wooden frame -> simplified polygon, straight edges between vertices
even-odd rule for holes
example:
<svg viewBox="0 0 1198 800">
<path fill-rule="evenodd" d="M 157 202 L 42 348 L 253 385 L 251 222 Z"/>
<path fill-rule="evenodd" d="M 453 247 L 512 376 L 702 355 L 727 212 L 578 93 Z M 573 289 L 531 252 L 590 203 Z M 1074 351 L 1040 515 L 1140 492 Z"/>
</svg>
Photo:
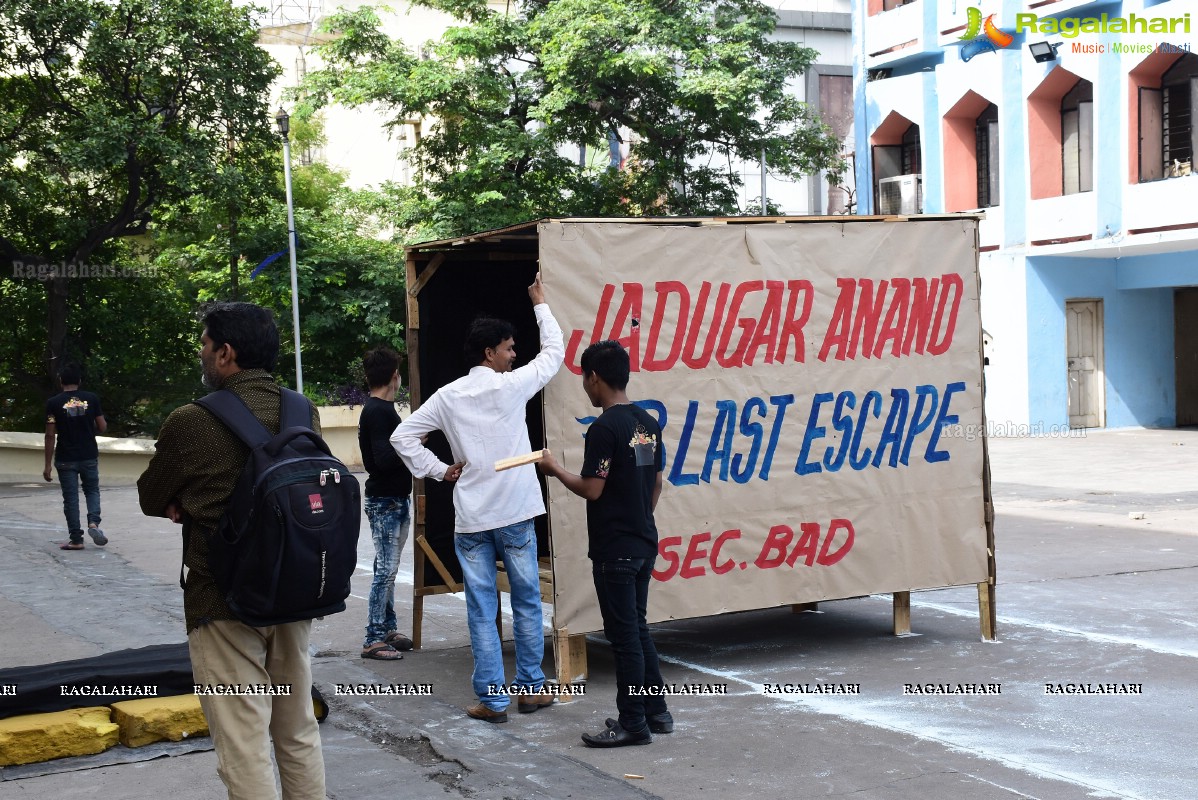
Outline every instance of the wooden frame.
<svg viewBox="0 0 1198 800">
<path fill-rule="evenodd" d="M 407 247 L 406 267 L 408 316 L 407 341 L 411 406 L 414 411 L 423 399 L 420 364 L 421 326 L 419 296 L 442 267 L 459 253 L 469 253 L 477 261 L 534 261 L 539 226 L 545 219 L 497 230 Z M 426 497 L 424 480 L 415 481 L 414 539 L 413 641 L 415 649 L 421 647 L 425 597 L 463 591 L 463 586 L 426 539 Z M 988 570 L 988 580 L 977 584 L 979 617 L 982 638 L 992 641 L 996 636 L 994 522 L 988 449 L 983 435 L 983 490 Z M 805 217 L 569 219 L 573 222 L 698 226 L 734 224 L 798 224 L 817 221 L 847 224 L 870 221 L 903 222 L 905 216 L 847 216 L 843 217 Z M 586 680 L 586 633 L 578 634 L 554 624 L 552 642 L 557 680 L 563 684 Z M 892 594 L 894 635 L 899 636 L 911 633 L 910 591 L 897 591 Z M 539 568 L 542 602 L 554 604 L 554 572 L 551 558 L 541 557 Z M 816 610 L 817 603 L 792 604 L 793 612 Z M 942 219 L 977 218 L 976 214 L 923 216 Z M 509 591 L 507 581 L 500 565 L 498 591 Z M 426 572 L 436 576 L 437 584 L 426 580 Z"/>
</svg>

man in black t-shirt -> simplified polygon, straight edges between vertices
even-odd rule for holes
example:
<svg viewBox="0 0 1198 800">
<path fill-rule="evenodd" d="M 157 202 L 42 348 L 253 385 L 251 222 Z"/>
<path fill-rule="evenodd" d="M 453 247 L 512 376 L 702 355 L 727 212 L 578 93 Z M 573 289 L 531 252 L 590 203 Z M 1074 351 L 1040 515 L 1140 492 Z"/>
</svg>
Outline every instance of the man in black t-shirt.
<svg viewBox="0 0 1198 800">
<path fill-rule="evenodd" d="M 83 531 L 80 525 L 79 487 L 82 482 L 87 510 L 88 532 L 96 545 L 105 546 L 108 540 L 100 527 L 101 513 L 96 435 L 108 429 L 99 398 L 95 393 L 80 390 L 81 370 L 78 365 L 68 364 L 59 371 L 59 381 L 62 391 L 46 401 L 45 464 L 43 476 L 47 482 L 51 482 L 51 464 L 57 469 L 63 498 L 63 504 L 70 540 L 59 548 L 63 550 L 84 550 Z"/>
<path fill-rule="evenodd" d="M 368 602 L 368 621 L 361 657 L 379 660 L 397 660 L 402 658 L 401 650 L 412 650 L 411 639 L 397 631 L 397 620 L 394 609 L 394 586 L 402 551 L 408 536 L 412 479 L 410 471 L 390 444 L 389 438 L 401 421 L 394 402 L 399 383 L 399 355 L 389 348 L 379 347 L 367 353 L 363 361 L 371 393 L 363 407 L 359 420 L 358 439 L 364 466 L 368 474 L 364 489 L 366 514 L 370 522 L 375 549 L 374 576 Z"/>
<path fill-rule="evenodd" d="M 543 472 L 560 480 L 572 492 L 587 499 L 588 541 L 596 592 L 607 637 L 611 645 L 616 667 L 618 720 L 608 719 L 606 729 L 597 734 L 581 736 L 588 747 L 611 747 L 651 743 L 651 733 L 671 733 L 674 724 L 661 691 L 663 685 L 657 653 L 646 622 L 647 596 L 657 550 L 658 537 L 653 512 L 662 489 L 663 454 L 660 427 L 653 417 L 629 401 L 626 390 L 630 369 L 629 355 L 618 342 L 608 340 L 590 345 L 581 356 L 583 387 L 592 405 L 604 410 L 587 431 L 581 475 L 568 472 L 549 454 L 539 463 Z"/>
</svg>

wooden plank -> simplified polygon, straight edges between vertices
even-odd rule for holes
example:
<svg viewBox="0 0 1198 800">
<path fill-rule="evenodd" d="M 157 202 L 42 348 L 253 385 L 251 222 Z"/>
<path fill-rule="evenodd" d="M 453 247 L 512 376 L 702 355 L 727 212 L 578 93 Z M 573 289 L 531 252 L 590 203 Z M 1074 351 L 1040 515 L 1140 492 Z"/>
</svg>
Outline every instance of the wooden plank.
<svg viewBox="0 0 1198 800">
<path fill-rule="evenodd" d="M 406 295 L 407 315 L 407 330 L 418 330 L 420 327 L 420 322 L 419 303 L 417 298 L 411 295 Z"/>
<path fill-rule="evenodd" d="M 893 593 L 893 633 L 897 636 L 910 634 L 911 630 L 910 617 L 910 591 Z"/>
<path fill-rule="evenodd" d="M 445 253 L 436 253 L 425 267 L 415 279 L 408 284 L 408 294 L 415 298 L 423 288 L 429 282 L 446 259 Z M 409 258 L 409 263 L 414 263 L 414 259 Z"/>
<path fill-rule="evenodd" d="M 464 584 L 456 583 L 451 585 L 445 586 L 426 587 L 420 590 L 418 596 L 430 596 L 442 594 L 457 593 L 464 591 Z"/>
<path fill-rule="evenodd" d="M 982 638 L 987 641 L 994 641 L 996 636 L 995 587 L 988 582 L 981 582 L 977 584 L 979 608 L 979 616 Z"/>
<path fill-rule="evenodd" d="M 424 600 L 424 595 L 417 594 L 413 598 L 413 618 L 412 633 L 413 650 L 421 650 Z"/>
<path fill-rule="evenodd" d="M 571 683 L 570 677 L 572 673 L 571 656 L 568 631 L 565 627 L 554 629 L 553 640 L 554 659 L 557 682 L 561 685 Z"/>
<path fill-rule="evenodd" d="M 569 648 L 571 671 L 572 675 L 570 683 L 585 682 L 588 678 L 589 671 L 587 661 L 586 634 L 574 634 L 569 637 Z"/>
<path fill-rule="evenodd" d="M 987 566 L 987 581 L 978 584 L 979 618 L 981 637 L 987 641 L 995 641 L 997 634 L 996 587 L 997 577 L 995 551 L 994 507 L 992 491 L 988 439 L 986 433 L 988 426 L 984 403 L 981 416 L 983 461 L 982 470 L 983 496 L 983 516 L 986 532 Z M 985 394 L 984 346 L 979 332 L 978 353 L 983 398 Z M 975 230 L 975 255 L 976 253 L 980 234 Z M 977 273 L 977 291 L 980 291 L 980 269 Z"/>
<path fill-rule="evenodd" d="M 417 297 L 409 292 L 405 294 L 407 308 L 406 331 L 418 330 L 420 326 L 419 313 L 419 305 Z M 416 257 L 409 253 L 406 263 L 405 286 L 410 287 L 416 283 Z"/>
<path fill-rule="evenodd" d="M 587 682 L 588 672 L 585 634 L 570 635 L 568 630 L 563 627 L 555 629 L 553 636 L 553 644 L 556 680 L 562 686 Z M 561 695 L 558 702 L 569 702 L 573 697 L 569 695 Z"/>
<path fill-rule="evenodd" d="M 494 471 L 499 472 L 543 460 L 550 452 L 546 449 L 541 449 L 530 453 L 498 460 L 494 464 Z"/>
<path fill-rule="evenodd" d="M 409 326 L 407 330 L 407 355 L 409 371 L 409 407 L 412 412 L 418 409 L 423 400 L 421 387 L 419 346 L 420 340 L 419 329 Z M 420 489 L 421 497 L 424 490 Z"/>
<path fill-rule="evenodd" d="M 456 583 L 447 568 L 428 542 L 423 533 L 416 537 L 416 543 L 433 565 L 435 570 L 444 582 L 444 585 L 448 586 L 461 585 Z"/>
</svg>

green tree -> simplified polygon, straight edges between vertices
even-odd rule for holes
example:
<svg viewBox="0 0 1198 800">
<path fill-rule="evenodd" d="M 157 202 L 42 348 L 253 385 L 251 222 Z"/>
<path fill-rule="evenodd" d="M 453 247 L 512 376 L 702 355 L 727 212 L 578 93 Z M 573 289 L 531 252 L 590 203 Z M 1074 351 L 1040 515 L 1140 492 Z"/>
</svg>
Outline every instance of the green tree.
<svg viewBox="0 0 1198 800">
<path fill-rule="evenodd" d="M 25 383 L 37 377 L 38 385 L 23 390 L 46 392 L 60 359 L 71 349 L 86 349 L 87 342 L 68 342 L 69 335 L 83 330 L 69 320 L 88 295 L 102 293 L 97 283 L 70 275 L 95 275 L 98 264 L 113 263 L 124 247 L 117 240 L 147 234 L 161 209 L 184 206 L 197 193 L 220 205 L 232 222 L 249 206 L 268 158 L 277 160 L 277 142 L 269 129 L 268 90 L 279 69 L 259 46 L 248 10 L 223 0 L 0 0 L 0 269 L 4 282 L 0 296 L 29 313 L 38 312 L 35 287 L 42 289 L 45 326 L 39 369 L 23 357 Z"/>
<path fill-rule="evenodd" d="M 414 4 L 448 13 L 460 23 L 416 54 L 380 31 L 378 12 L 366 8 L 333 16 L 326 25 L 341 36 L 318 50 L 326 68 L 309 73 L 301 89 L 301 114 L 335 101 L 350 106 L 376 103 L 389 110 L 392 127 L 420 117 L 434 120 L 413 150 L 417 176 L 414 187 L 392 187 L 395 217 L 402 236 L 410 240 L 455 235 L 548 215 L 644 215 L 737 213 L 735 160 L 767 158 L 773 171 L 790 178 L 838 166 L 838 144 L 811 111 L 786 91 L 786 84 L 812 64 L 817 52 L 794 43 L 770 40 L 777 21 L 773 11 L 756 0 L 516 0 L 499 10 L 480 0 L 414 0 Z M 622 171 L 577 164 L 578 145 L 606 149 L 609 135 L 631 131 L 632 158 Z"/>
<path fill-rule="evenodd" d="M 335 389 L 357 382 L 356 366 L 366 348 L 382 342 L 402 350 L 406 308 L 402 249 L 388 239 L 377 217 L 380 200 L 376 192 L 348 190 L 344 175 L 319 163 L 292 169 L 298 247 L 297 262 L 305 391 L 315 399 L 333 402 Z M 191 206 L 166 218 L 155 240 L 155 264 L 167 271 L 175 271 L 182 293 L 200 303 L 228 298 L 230 290 L 227 254 L 231 249 L 242 254 L 241 297 L 274 310 L 280 328 L 281 352 L 276 374 L 287 383 L 294 380 L 294 354 L 286 216 L 280 168 L 259 211 L 242 215 L 232 245 L 219 206 Z M 251 278 L 251 271 L 273 254 L 278 257 Z"/>
</svg>

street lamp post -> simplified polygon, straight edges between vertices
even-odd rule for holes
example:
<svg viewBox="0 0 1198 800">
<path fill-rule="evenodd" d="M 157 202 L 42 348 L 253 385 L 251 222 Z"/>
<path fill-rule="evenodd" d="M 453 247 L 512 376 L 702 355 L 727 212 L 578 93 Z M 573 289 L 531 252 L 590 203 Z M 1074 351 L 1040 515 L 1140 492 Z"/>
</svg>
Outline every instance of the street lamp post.
<svg viewBox="0 0 1198 800">
<path fill-rule="evenodd" d="M 296 390 L 303 393 L 303 385 L 300 340 L 299 302 L 295 238 L 295 227 L 290 164 L 289 115 L 280 107 L 275 117 L 280 135 L 283 141 L 285 180 L 288 222 L 288 244 L 290 260 L 290 274 L 296 374 Z"/>
</svg>

